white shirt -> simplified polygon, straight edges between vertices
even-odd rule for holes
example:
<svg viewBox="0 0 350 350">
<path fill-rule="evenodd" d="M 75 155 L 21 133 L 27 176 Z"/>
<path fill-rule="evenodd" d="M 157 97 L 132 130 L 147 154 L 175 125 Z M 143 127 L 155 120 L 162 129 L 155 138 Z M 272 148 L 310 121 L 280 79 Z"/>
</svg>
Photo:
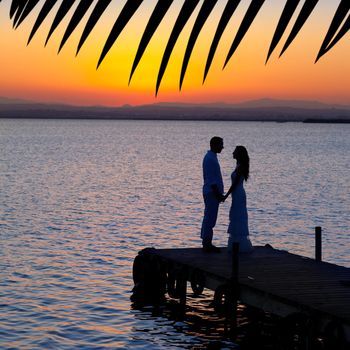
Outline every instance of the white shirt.
<svg viewBox="0 0 350 350">
<path fill-rule="evenodd" d="M 219 192 L 222 193 L 224 192 L 224 188 L 223 183 L 220 166 L 218 160 L 217 155 L 214 151 L 209 150 L 204 157 L 203 162 L 203 177 L 204 181 L 203 190 L 203 194 L 207 194 L 212 192 L 212 185 L 217 185 Z"/>
</svg>

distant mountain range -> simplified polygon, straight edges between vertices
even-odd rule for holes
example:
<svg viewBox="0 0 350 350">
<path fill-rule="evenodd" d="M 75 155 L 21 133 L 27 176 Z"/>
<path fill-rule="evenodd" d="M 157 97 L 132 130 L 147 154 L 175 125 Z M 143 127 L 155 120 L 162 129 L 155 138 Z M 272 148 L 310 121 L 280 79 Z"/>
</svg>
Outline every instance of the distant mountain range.
<svg viewBox="0 0 350 350">
<path fill-rule="evenodd" d="M 284 100 L 265 98 L 261 98 L 263 99 L 251 100 L 233 104 L 223 103 L 224 102 L 209 103 L 204 105 L 205 107 L 216 108 L 271 108 L 282 107 L 304 109 L 328 109 L 332 108 L 343 109 L 350 109 L 350 105 L 330 104 L 323 103 L 318 101 L 300 100 Z M 159 103 L 156 105 L 161 106 L 173 107 L 180 106 L 195 107 L 199 104 L 192 104 L 170 103 Z M 203 107 L 203 104 L 199 105 Z"/>
<path fill-rule="evenodd" d="M 160 103 L 136 106 L 126 105 L 119 107 L 91 106 L 87 107 L 61 104 L 52 104 L 0 97 L 0 118 L 11 118 L 90 119 L 107 119 L 174 120 L 224 120 L 247 121 L 271 121 L 282 122 L 293 121 L 316 122 L 339 122 L 350 123 L 350 105 L 327 104 L 316 101 L 261 99 L 232 104 L 222 103 L 195 104 L 191 103 Z"/>
</svg>

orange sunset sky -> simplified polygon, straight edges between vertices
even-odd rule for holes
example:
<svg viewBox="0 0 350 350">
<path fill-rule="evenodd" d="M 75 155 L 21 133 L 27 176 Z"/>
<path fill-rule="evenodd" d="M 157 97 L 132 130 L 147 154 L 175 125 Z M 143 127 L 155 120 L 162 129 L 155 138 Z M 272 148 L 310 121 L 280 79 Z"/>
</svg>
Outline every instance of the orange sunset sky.
<svg viewBox="0 0 350 350">
<path fill-rule="evenodd" d="M 151 41 L 129 85 L 128 80 L 134 57 L 143 31 L 156 2 L 155 0 L 145 0 L 118 39 L 97 71 L 96 66 L 107 36 L 125 1 L 113 1 L 86 42 L 76 58 L 75 54 L 86 16 L 58 55 L 57 51 L 62 37 L 75 5 L 54 33 L 45 48 L 44 43 L 57 8 L 45 21 L 30 44 L 26 45 L 28 37 L 38 12 L 34 11 L 17 30 L 13 30 L 9 14 L 10 1 L 4 0 L 0 3 L 0 40 L 1 54 L 0 97 L 19 98 L 45 102 L 59 102 L 80 105 L 134 105 L 159 102 L 233 102 L 262 98 L 318 100 L 329 103 L 350 104 L 350 32 L 316 64 L 313 64 L 340 0 L 321 0 L 296 39 L 282 57 L 278 57 L 296 17 L 294 16 L 279 45 L 266 65 L 265 60 L 272 37 L 285 3 L 281 0 L 267 0 L 260 11 L 238 49 L 224 70 L 222 66 L 242 18 L 250 2 L 243 0 L 231 20 L 220 43 L 206 82 L 202 84 L 203 72 L 209 48 L 220 16 L 226 1 L 219 0 L 201 33 L 192 54 L 181 93 L 178 87 L 182 60 L 188 37 L 201 2 L 182 33 L 175 47 L 157 97 L 154 96 L 157 75 L 165 45 L 183 1 L 175 1 Z M 40 11 L 42 0 L 37 6 Z M 303 0 L 298 8 L 298 14 Z"/>
</svg>

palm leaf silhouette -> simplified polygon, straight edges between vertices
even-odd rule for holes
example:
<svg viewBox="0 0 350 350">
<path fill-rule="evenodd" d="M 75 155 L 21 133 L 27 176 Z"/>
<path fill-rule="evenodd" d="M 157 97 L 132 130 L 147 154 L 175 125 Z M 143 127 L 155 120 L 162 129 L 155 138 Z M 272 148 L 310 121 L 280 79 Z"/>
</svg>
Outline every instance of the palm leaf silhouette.
<svg viewBox="0 0 350 350">
<path fill-rule="evenodd" d="M 129 84 L 136 68 L 137 68 L 138 64 L 141 59 L 146 48 L 153 35 L 173 2 L 173 0 L 159 0 L 156 5 L 154 10 L 148 22 L 140 42 L 133 64 L 130 75 Z"/>
<path fill-rule="evenodd" d="M 350 4 L 348 0 L 342 0 L 337 10 L 321 47 L 316 59 L 316 62 L 336 44 L 346 33 L 350 28 L 350 13 L 344 24 L 334 39 L 333 38 L 339 28 L 345 17 L 350 10 Z"/>
<path fill-rule="evenodd" d="M 46 40 L 45 46 L 58 26 L 62 24 L 63 20 L 70 12 L 73 4 L 77 3 L 76 9 L 72 13 L 60 42 L 58 53 L 84 18 L 87 17 L 79 41 L 76 52 L 77 55 L 102 16 L 107 10 L 112 0 L 97 0 L 93 9 L 89 15 L 87 13 L 94 0 L 81 0 L 77 1 L 67 0 L 12 0 L 10 5 L 9 16 L 13 23 L 13 28 L 17 29 L 40 4 L 41 6 L 30 32 L 28 40 L 29 44 L 41 26 L 58 3 Z M 221 38 L 225 31 L 230 30 L 226 27 L 242 0 L 185 0 L 172 28 L 162 56 L 156 82 L 156 94 L 157 94 L 173 50 L 179 37 L 200 2 L 201 4 L 198 14 L 194 20 L 187 43 L 183 58 L 179 80 L 179 85 L 181 89 L 193 49 L 204 25 L 211 16 L 212 11 L 217 3 L 222 1 L 225 5 L 214 34 L 206 60 L 203 78 L 203 84 L 208 74 Z M 316 58 L 316 62 L 327 53 L 346 35 L 350 28 L 350 0 L 339 0 L 339 4 L 329 27 L 325 35 L 321 46 Z M 132 66 L 129 79 L 129 83 L 149 43 L 175 0 L 157 0 L 142 35 Z M 105 42 L 97 64 L 98 68 L 118 38 L 141 5 L 144 0 L 127 0 L 122 8 L 113 25 Z M 251 0 L 248 8 L 240 23 L 225 60 L 223 67 L 226 66 L 238 48 L 266 0 Z M 280 17 L 276 19 L 276 28 L 270 46 L 267 51 L 266 63 L 281 40 L 301 0 L 285 0 L 285 4 Z M 319 0 L 302 0 L 302 7 L 282 48 L 280 56 L 286 51 L 298 35 L 318 4 Z"/>
<path fill-rule="evenodd" d="M 292 16 L 296 9 L 300 1 L 301 0 L 287 0 L 286 4 L 279 21 L 275 32 L 269 49 L 266 61 L 266 64 L 269 59 L 272 53 L 278 44 L 284 33 L 292 17 Z"/>
<path fill-rule="evenodd" d="M 40 1 L 38 0 L 28 0 L 30 1 L 26 1 L 25 7 L 23 9 L 19 10 L 17 10 L 16 15 L 14 22 L 15 27 L 17 28 L 23 21 L 34 8 L 37 4 Z"/>
<path fill-rule="evenodd" d="M 56 4 L 57 0 L 48 0 L 47 2 L 46 0 L 35 22 L 31 32 L 28 39 L 28 43 L 26 44 L 29 44 L 35 34 L 51 10 L 54 6 Z"/>
<path fill-rule="evenodd" d="M 50 29 L 48 35 L 46 39 L 45 45 L 47 44 L 51 36 L 55 30 L 61 22 L 71 8 L 73 6 L 74 2 L 70 0 L 63 0 L 60 6 L 54 19 Z"/>
<path fill-rule="evenodd" d="M 180 83 L 179 87 L 181 91 L 183 81 L 186 71 L 190 57 L 196 41 L 203 26 L 217 2 L 217 0 L 204 0 L 203 4 L 198 15 L 194 25 L 192 29 L 186 49 L 183 61 L 180 77 Z"/>
<path fill-rule="evenodd" d="M 333 47 L 349 30 L 350 28 L 350 17 L 349 15 L 346 21 L 335 37 L 329 45 L 323 51 L 321 50 L 319 57 L 319 58 L 321 57 Z"/>
<path fill-rule="evenodd" d="M 99 66 L 110 49 L 126 25 L 132 17 L 139 7 L 144 0 L 128 0 L 124 6 L 113 27 L 108 37 L 100 57 L 97 67 Z"/>
<path fill-rule="evenodd" d="M 286 42 L 280 54 L 280 56 L 286 51 L 289 46 L 294 40 L 297 35 L 311 14 L 317 4 L 319 0 L 305 0 L 305 2 L 298 17 Z"/>
<path fill-rule="evenodd" d="M 199 2 L 199 0 L 186 0 L 183 5 L 175 23 L 174 27 L 172 31 L 164 53 L 162 59 L 157 79 L 156 88 L 156 95 L 157 95 L 161 81 L 163 76 L 169 60 L 173 49 L 179 36 L 185 25 L 189 19 L 195 8 Z"/>
<path fill-rule="evenodd" d="M 14 15 L 13 23 L 14 28 L 15 27 L 25 7 L 27 3 L 27 1 L 25 0 L 20 0 L 12 3 L 10 10 L 10 17 L 11 19 Z"/>
<path fill-rule="evenodd" d="M 12 1 L 10 9 L 10 18 L 13 18 L 14 15 L 17 11 L 21 4 L 22 3 L 26 3 L 22 0 L 15 0 L 13 1 Z M 23 4 L 22 5 L 23 7 Z M 25 4 L 24 5 L 25 7 Z"/>
<path fill-rule="evenodd" d="M 78 5 L 76 10 L 73 15 L 69 23 L 65 32 L 58 51 L 59 53 L 65 43 L 73 32 L 74 30 L 80 22 L 90 7 L 93 1 L 94 0 L 82 0 Z"/>
<path fill-rule="evenodd" d="M 225 29 L 228 23 L 239 4 L 241 0 L 228 0 L 221 17 L 213 39 L 207 59 L 204 73 L 203 82 L 204 83 L 211 65 L 213 59 L 220 40 Z"/>
<path fill-rule="evenodd" d="M 224 68 L 238 47 L 249 28 L 263 4 L 264 4 L 265 0 L 252 0 L 250 5 L 242 21 L 237 33 L 228 53 L 224 64 Z"/>
<path fill-rule="evenodd" d="M 113 0 L 99 0 L 96 5 L 90 17 L 89 18 L 87 23 L 84 29 L 77 48 L 77 54 L 78 54 L 81 48 L 91 32 L 100 18 L 107 8 L 111 2 Z"/>
</svg>

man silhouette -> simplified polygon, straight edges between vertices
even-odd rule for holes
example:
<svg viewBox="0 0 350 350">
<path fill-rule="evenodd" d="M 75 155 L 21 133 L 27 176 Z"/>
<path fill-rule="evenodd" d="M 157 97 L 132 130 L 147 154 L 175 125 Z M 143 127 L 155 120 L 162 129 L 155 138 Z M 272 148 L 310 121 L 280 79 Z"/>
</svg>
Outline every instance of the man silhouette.
<svg viewBox="0 0 350 350">
<path fill-rule="evenodd" d="M 205 207 L 201 231 L 202 244 L 204 252 L 220 252 L 220 249 L 212 244 L 213 234 L 213 228 L 215 227 L 218 213 L 219 203 L 224 200 L 223 192 L 224 190 L 220 166 L 218 161 L 217 154 L 221 152 L 224 147 L 223 144 L 223 138 L 216 136 L 210 140 L 210 149 L 203 158 L 203 177 L 204 181 L 203 190 L 203 195 Z"/>
</svg>

